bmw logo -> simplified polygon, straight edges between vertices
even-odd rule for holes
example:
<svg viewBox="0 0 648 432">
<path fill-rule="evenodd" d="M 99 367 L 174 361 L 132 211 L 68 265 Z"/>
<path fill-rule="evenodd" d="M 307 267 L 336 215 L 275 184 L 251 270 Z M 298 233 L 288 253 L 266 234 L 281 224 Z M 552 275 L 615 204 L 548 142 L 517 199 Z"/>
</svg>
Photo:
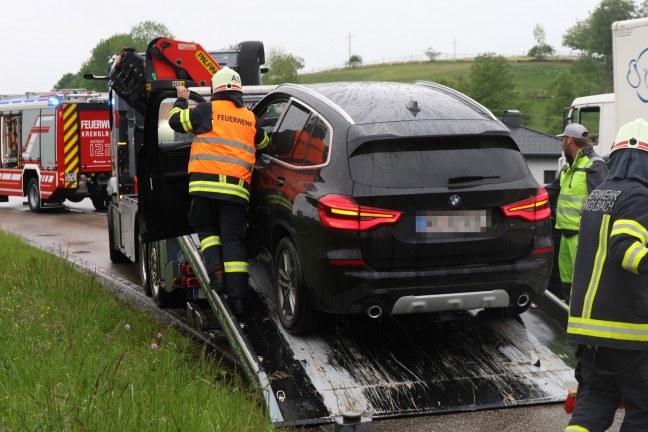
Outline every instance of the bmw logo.
<svg viewBox="0 0 648 432">
<path fill-rule="evenodd" d="M 449 199 L 449 205 L 452 207 L 457 207 L 461 205 L 461 200 L 460 196 L 456 195 L 452 195 Z"/>
</svg>

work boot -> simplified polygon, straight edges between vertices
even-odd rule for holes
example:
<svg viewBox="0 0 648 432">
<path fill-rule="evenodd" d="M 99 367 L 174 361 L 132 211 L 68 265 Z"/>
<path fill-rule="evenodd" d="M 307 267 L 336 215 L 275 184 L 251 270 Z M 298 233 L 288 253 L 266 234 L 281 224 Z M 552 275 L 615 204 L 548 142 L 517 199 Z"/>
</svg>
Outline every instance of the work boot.
<svg viewBox="0 0 648 432">
<path fill-rule="evenodd" d="M 225 282 L 224 280 L 224 276 L 222 273 L 218 274 L 216 273 L 212 273 L 209 277 L 210 289 L 217 293 L 224 291 Z"/>
<path fill-rule="evenodd" d="M 245 299 L 241 298 L 229 298 L 228 301 L 230 307 L 235 316 L 239 317 L 243 316 L 247 314 L 247 309 L 245 303 Z"/>
</svg>

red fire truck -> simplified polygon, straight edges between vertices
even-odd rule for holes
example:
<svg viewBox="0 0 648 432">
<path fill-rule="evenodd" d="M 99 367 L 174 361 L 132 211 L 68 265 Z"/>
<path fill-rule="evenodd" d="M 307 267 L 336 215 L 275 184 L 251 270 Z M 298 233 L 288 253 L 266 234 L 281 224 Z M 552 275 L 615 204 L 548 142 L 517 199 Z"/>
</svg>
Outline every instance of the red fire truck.
<svg viewBox="0 0 648 432">
<path fill-rule="evenodd" d="M 43 208 L 61 206 L 66 199 L 77 203 L 88 196 L 97 210 L 104 210 L 109 199 L 106 190 L 111 171 L 109 110 L 107 94 L 78 90 L 72 90 L 18 99 L 0 100 L 0 202 L 7 202 L 9 196 L 26 196 L 30 209 L 39 213 Z"/>
</svg>

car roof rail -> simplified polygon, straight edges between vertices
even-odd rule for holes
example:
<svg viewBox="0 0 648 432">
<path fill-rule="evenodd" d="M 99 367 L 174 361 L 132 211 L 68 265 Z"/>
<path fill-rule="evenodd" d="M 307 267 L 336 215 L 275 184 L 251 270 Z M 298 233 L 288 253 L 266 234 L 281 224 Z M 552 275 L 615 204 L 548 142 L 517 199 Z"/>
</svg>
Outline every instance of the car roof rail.
<svg viewBox="0 0 648 432">
<path fill-rule="evenodd" d="M 414 84 L 425 86 L 431 88 L 462 101 L 472 106 L 476 110 L 482 113 L 495 120 L 498 120 L 491 111 L 473 99 L 462 93 L 456 90 L 446 86 L 436 83 L 428 81 L 421 80 L 417 80 Z"/>
</svg>

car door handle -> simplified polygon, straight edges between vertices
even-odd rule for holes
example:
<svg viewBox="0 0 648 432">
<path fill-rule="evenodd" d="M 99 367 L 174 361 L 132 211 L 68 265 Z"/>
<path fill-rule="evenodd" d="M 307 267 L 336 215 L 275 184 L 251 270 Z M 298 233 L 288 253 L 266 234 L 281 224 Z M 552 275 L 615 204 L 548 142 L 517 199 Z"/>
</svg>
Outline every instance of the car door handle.
<svg viewBox="0 0 648 432">
<path fill-rule="evenodd" d="M 276 180 L 276 186 L 279 187 L 284 185 L 285 183 L 285 178 L 281 177 L 278 177 Z"/>
</svg>

